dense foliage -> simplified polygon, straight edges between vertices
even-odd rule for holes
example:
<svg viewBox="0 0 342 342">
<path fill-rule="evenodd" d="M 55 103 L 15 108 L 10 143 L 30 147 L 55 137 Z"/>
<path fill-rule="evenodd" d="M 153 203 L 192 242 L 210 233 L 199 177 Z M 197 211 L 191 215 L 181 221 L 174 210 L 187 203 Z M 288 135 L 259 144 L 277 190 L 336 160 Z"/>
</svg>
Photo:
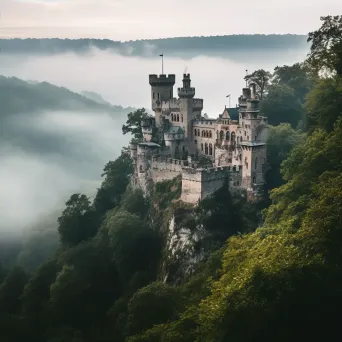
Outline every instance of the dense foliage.
<svg viewBox="0 0 342 342">
<path fill-rule="evenodd" d="M 184 204 L 179 199 L 179 179 L 161 183 L 151 190 L 151 197 L 145 198 L 140 191 L 128 185 L 132 167 L 126 151 L 116 160 L 105 166 L 105 178 L 93 203 L 85 195 L 77 194 L 71 196 L 59 221 L 59 233 L 63 248 L 29 275 L 18 266 L 6 274 L 0 269 L 0 334 L 2 341 L 92 342 L 126 341 L 130 342 L 179 341 L 191 342 L 244 341 L 334 341 L 340 333 L 340 312 L 342 308 L 342 192 L 342 120 L 338 105 L 328 105 L 332 88 L 337 102 L 341 95 L 339 70 L 329 76 L 316 76 L 309 88 L 298 70 L 309 66 L 298 66 L 276 69 L 276 87 L 286 85 L 303 105 L 301 116 L 314 118 L 314 123 L 308 119 L 308 134 L 297 128 L 294 119 L 285 115 L 278 121 L 285 123 L 271 128 L 269 144 L 270 171 L 267 178 L 274 187 L 270 194 L 271 205 L 263 211 L 264 224 L 256 230 L 257 207 L 235 198 L 224 188 L 195 208 Z M 165 267 L 170 253 L 166 247 L 166 229 L 171 215 L 186 228 L 196 230 L 200 228 L 208 233 L 210 256 L 198 264 L 196 271 L 184 277 L 177 285 L 165 279 Z M 314 36 L 325 30 L 326 21 Z M 273 93 L 268 89 L 264 101 Z"/>
</svg>

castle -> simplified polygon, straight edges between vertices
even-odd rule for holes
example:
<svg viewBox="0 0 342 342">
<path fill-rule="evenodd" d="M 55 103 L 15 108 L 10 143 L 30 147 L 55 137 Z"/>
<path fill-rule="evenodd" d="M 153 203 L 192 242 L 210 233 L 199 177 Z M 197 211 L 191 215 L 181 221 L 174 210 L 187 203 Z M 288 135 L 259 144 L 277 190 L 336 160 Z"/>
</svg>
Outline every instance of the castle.
<svg viewBox="0 0 342 342">
<path fill-rule="evenodd" d="M 178 89 L 178 98 L 174 98 L 173 92 L 176 79 L 174 75 L 157 75 L 153 74 L 148 76 L 151 89 L 152 110 L 156 114 L 142 121 L 143 142 L 131 142 L 131 155 L 134 166 L 133 184 L 147 191 L 149 184 L 171 179 L 178 175 L 182 176 L 182 192 L 181 199 L 185 202 L 194 204 L 212 194 L 228 182 L 231 191 L 245 191 L 249 200 L 257 198 L 263 188 L 266 165 L 267 131 L 267 118 L 259 115 L 259 101 L 256 91 L 256 84 L 251 84 L 243 90 L 236 108 L 226 108 L 215 120 L 202 115 L 203 105 L 203 99 L 195 98 L 195 88 L 191 86 L 190 74 L 183 74 L 183 86 Z"/>
</svg>

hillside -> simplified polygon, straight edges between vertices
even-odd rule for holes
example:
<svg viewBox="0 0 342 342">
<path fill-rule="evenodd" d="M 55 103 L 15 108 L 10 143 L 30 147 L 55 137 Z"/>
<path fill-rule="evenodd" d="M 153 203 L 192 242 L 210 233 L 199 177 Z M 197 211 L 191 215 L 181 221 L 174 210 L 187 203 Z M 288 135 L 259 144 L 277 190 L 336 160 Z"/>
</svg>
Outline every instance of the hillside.
<svg viewBox="0 0 342 342">
<path fill-rule="evenodd" d="M 140 40 L 124 42 L 114 41 L 106 39 L 60 39 L 56 38 L 50 39 L 0 39 L 0 48 L 3 54 L 53 54 L 69 52 L 82 53 L 88 53 L 92 47 L 102 50 L 113 51 L 122 55 L 141 56 L 141 57 L 154 55 L 158 56 L 162 52 L 171 56 L 179 56 L 194 55 L 203 53 L 210 54 L 219 54 L 228 52 L 235 53 L 253 50 L 288 50 L 307 49 L 306 36 L 302 35 L 229 35 L 225 36 L 195 37 L 180 37 L 160 39 Z"/>
<path fill-rule="evenodd" d="M 66 88 L 56 86 L 46 82 L 39 83 L 39 82 L 26 81 L 13 77 L 8 77 L 0 76 L 0 120 L 7 116 L 18 114 L 49 110 L 57 111 L 58 110 L 70 111 L 70 110 L 87 112 L 102 111 L 117 115 L 125 115 L 133 108 L 124 108 L 120 106 L 114 106 L 104 101 L 100 101 L 101 97 L 97 96 L 90 98 L 71 91 Z"/>
</svg>

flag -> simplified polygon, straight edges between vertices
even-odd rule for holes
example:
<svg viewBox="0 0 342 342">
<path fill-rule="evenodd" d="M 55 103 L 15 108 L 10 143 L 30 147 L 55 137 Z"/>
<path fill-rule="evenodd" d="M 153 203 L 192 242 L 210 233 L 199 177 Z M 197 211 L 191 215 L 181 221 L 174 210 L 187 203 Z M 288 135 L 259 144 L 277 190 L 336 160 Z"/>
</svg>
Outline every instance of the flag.
<svg viewBox="0 0 342 342">
<path fill-rule="evenodd" d="M 158 55 L 161 57 L 163 57 L 163 54 Z"/>
<path fill-rule="evenodd" d="M 230 94 L 226 96 L 227 98 L 230 97 Z"/>
</svg>

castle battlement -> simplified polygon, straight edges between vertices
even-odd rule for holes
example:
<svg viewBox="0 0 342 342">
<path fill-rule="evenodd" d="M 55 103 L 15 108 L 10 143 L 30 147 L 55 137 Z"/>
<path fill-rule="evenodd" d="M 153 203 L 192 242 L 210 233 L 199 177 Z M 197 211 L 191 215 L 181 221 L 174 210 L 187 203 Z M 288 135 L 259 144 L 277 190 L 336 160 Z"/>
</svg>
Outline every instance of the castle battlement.
<svg viewBox="0 0 342 342">
<path fill-rule="evenodd" d="M 175 84 L 176 78 L 175 74 L 171 74 L 167 75 L 163 74 L 159 75 L 155 74 L 150 74 L 149 77 L 149 84 L 152 86 L 160 86 L 164 85 L 168 86 L 172 86 Z"/>
</svg>

